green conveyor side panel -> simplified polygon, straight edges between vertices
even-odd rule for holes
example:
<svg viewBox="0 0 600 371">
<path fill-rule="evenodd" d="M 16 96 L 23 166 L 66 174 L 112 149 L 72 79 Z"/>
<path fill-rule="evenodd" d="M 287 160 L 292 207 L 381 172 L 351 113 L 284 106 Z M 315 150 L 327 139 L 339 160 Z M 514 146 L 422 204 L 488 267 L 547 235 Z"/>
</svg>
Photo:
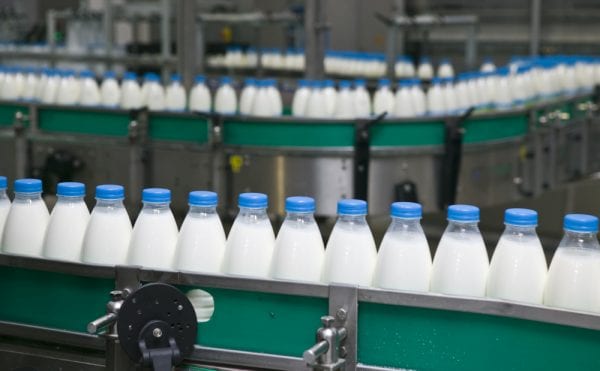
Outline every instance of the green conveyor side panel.
<svg viewBox="0 0 600 371">
<path fill-rule="evenodd" d="M 207 143 L 209 127 L 207 119 L 192 116 L 162 115 L 150 115 L 149 122 L 149 134 L 152 139 L 172 141 L 182 141 L 200 143 Z"/>
<path fill-rule="evenodd" d="M 213 296 L 215 304 L 215 310 L 211 319 L 207 323 L 198 323 L 198 332 L 197 343 L 203 346 L 233 349 L 238 350 L 301 357 L 304 351 L 314 344 L 316 331 L 321 326 L 320 317 L 328 313 L 328 299 L 290 295 L 263 293 L 224 289 L 202 288 Z M 181 288 L 185 291 L 192 288 Z"/>
<path fill-rule="evenodd" d="M 526 134 L 528 129 L 528 116 L 525 114 L 512 115 L 489 117 L 473 117 L 464 123 L 465 132 L 464 137 L 464 143 L 476 143 L 520 137 Z"/>
<path fill-rule="evenodd" d="M 423 121 L 420 122 L 386 123 L 376 124 L 371 127 L 371 146 L 425 146 L 440 145 L 444 143 L 445 128 L 443 121 Z"/>
<path fill-rule="evenodd" d="M 108 136 L 126 137 L 128 134 L 128 129 L 130 118 L 128 113 L 98 110 L 75 110 L 55 108 L 40 108 L 38 112 L 39 123 L 39 127 L 42 131 L 75 134 L 82 134 Z"/>
<path fill-rule="evenodd" d="M 86 332 L 86 327 L 89 322 L 105 314 L 110 291 L 114 290 L 114 280 L 108 279 L 94 278 L 2 266 L 0 270 L 0 292 L 2 292 L 3 298 L 0 308 L 0 320 L 47 327 L 63 330 Z"/>
<path fill-rule="evenodd" d="M 6 103 L 2 103 L 0 106 L 0 127 L 5 127 L 13 125 L 15 117 L 16 112 L 20 111 L 24 114 L 28 114 L 28 109 L 26 106 L 15 104 Z M 27 120 L 23 123 L 27 124 Z"/>
<path fill-rule="evenodd" d="M 360 303 L 358 329 L 358 359 L 363 364 L 421 370 L 482 370 L 491 371 L 522 370 L 600 370 L 600 358 L 597 353 L 600 348 L 600 331 L 590 330 L 518 319 L 479 314 L 368 303 Z"/>
<path fill-rule="evenodd" d="M 228 145 L 267 146 L 302 147 L 335 147 L 352 146 L 354 141 L 354 127 L 353 123 L 316 123 L 288 122 L 270 122 L 225 120 L 223 130 L 223 142 Z"/>
</svg>

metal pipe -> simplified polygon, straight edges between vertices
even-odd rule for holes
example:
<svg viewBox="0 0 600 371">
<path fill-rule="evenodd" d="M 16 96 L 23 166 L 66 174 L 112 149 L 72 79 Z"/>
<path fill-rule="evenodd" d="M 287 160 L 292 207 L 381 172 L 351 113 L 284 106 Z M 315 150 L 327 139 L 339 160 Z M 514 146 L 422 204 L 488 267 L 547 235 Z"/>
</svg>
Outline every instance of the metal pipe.
<svg viewBox="0 0 600 371">
<path fill-rule="evenodd" d="M 108 57 L 112 54 L 114 38 L 113 37 L 114 23 L 113 11 L 112 0 L 105 0 L 104 16 L 103 20 L 104 22 L 105 44 L 105 53 Z M 108 67 L 111 68 L 110 64 Z"/>
<path fill-rule="evenodd" d="M 196 2 L 187 0 L 177 0 L 177 48 L 178 68 L 181 75 L 183 86 L 188 90 L 192 88 L 197 57 L 196 49 L 197 45 L 196 40 Z"/>
<path fill-rule="evenodd" d="M 305 26 L 306 40 L 305 51 L 306 63 L 305 74 L 307 78 L 314 79 L 319 79 L 324 77 L 325 38 L 326 23 L 325 0 L 307 0 L 305 3 Z"/>
<path fill-rule="evenodd" d="M 541 22 L 541 0 L 531 0 L 531 13 L 530 36 L 530 55 L 535 56 L 539 55 L 540 40 Z"/>
<path fill-rule="evenodd" d="M 171 0 L 162 0 L 161 3 L 162 10 L 161 19 L 161 54 L 163 58 L 170 58 L 171 38 L 171 30 L 170 26 L 171 22 Z M 165 82 L 168 77 L 169 71 L 168 66 L 164 65 L 162 67 L 162 77 Z"/>
</svg>

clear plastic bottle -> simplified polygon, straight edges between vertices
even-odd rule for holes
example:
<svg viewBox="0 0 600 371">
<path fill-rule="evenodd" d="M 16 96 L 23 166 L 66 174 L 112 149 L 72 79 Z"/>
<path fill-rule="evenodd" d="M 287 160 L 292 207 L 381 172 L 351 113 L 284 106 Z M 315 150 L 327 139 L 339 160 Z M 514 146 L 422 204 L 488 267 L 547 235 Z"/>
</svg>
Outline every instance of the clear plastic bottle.
<svg viewBox="0 0 600 371">
<path fill-rule="evenodd" d="M 564 235 L 553 257 L 548 273 L 544 297 L 544 305 L 574 310 L 593 312 L 600 312 L 600 245 L 597 238 L 598 228 L 598 218 L 592 215 L 578 214 L 569 214 L 564 217 Z"/>
<path fill-rule="evenodd" d="M 434 76 L 434 72 L 433 67 L 431 63 L 431 59 L 428 57 L 422 57 L 420 61 L 420 63 L 417 69 L 417 75 L 419 79 L 426 80 L 431 80 Z"/>
<path fill-rule="evenodd" d="M 252 115 L 257 116 L 268 117 L 272 116 L 273 112 L 273 108 L 272 106 L 273 102 L 269 93 L 269 82 L 266 80 L 258 80 L 257 83 L 257 91 L 254 100 L 253 99 Z"/>
<path fill-rule="evenodd" d="M 4 176 L 0 176 L 0 243 L 2 239 L 5 223 L 10 209 L 11 203 L 6 191 L 7 191 L 7 178 Z"/>
<path fill-rule="evenodd" d="M 195 79 L 195 84 L 190 93 L 189 102 L 189 107 L 190 111 L 197 112 L 210 112 L 212 103 L 211 95 L 209 90 L 205 83 L 205 77 L 202 75 L 197 75 Z"/>
<path fill-rule="evenodd" d="M 512 96 L 511 87 L 509 83 L 509 72 L 507 68 L 498 68 L 495 73 L 496 81 L 496 88 L 494 105 L 497 110 L 507 110 L 512 108 L 513 99 Z"/>
<path fill-rule="evenodd" d="M 443 58 L 440 62 L 437 72 L 437 76 L 441 78 L 453 78 L 455 74 L 454 69 L 449 59 L 447 58 Z"/>
<path fill-rule="evenodd" d="M 283 107 L 282 98 L 277 86 L 277 81 L 274 79 L 267 79 L 267 91 L 270 103 L 271 111 L 271 116 L 278 116 L 282 115 Z"/>
<path fill-rule="evenodd" d="M 479 208 L 469 205 L 453 205 L 448 208 L 448 225 L 439 243 L 433 262 L 430 286 L 430 291 L 443 294 L 479 297 L 485 296 L 489 262 L 484 242 L 478 227 L 479 217 Z"/>
<path fill-rule="evenodd" d="M 221 80 L 219 88 L 217 90 L 215 97 L 215 112 L 223 114 L 235 114 L 237 111 L 237 100 L 236 93 L 232 85 L 232 79 L 227 76 L 223 76 Z"/>
<path fill-rule="evenodd" d="M 394 94 L 390 88 L 391 84 L 389 79 L 380 79 L 378 84 L 378 88 L 374 95 L 373 100 L 373 112 L 377 115 L 386 112 L 391 117 L 394 113 Z"/>
<path fill-rule="evenodd" d="M 79 98 L 79 104 L 83 106 L 97 106 L 100 104 L 101 100 L 100 88 L 99 88 L 94 76 L 93 72 L 89 70 L 85 70 L 80 72 L 81 88 L 81 92 Z"/>
<path fill-rule="evenodd" d="M 483 62 L 480 68 L 480 71 L 486 73 L 490 72 L 494 72 L 496 69 L 496 67 L 491 57 L 487 57 L 485 58 L 484 58 Z"/>
<path fill-rule="evenodd" d="M 132 231 L 132 225 L 128 214 L 123 204 L 123 200 L 125 196 L 124 187 L 120 185 L 100 185 L 96 187 L 96 204 L 92 212 L 84 238 L 82 247 L 81 262 L 88 263 L 114 266 L 126 264 Z"/>
<path fill-rule="evenodd" d="M 307 105 L 310 94 L 310 84 L 308 80 L 303 79 L 298 81 L 298 86 L 294 94 L 292 102 L 292 115 L 296 117 L 305 117 L 307 110 Z"/>
<path fill-rule="evenodd" d="M 56 70 L 49 70 L 48 75 L 48 80 L 44 86 L 42 94 L 40 99 L 42 103 L 47 104 L 54 104 L 56 101 L 60 80 L 60 73 Z M 6 88 L 6 81 L 4 86 Z"/>
<path fill-rule="evenodd" d="M 121 89 L 117 80 L 114 71 L 106 71 L 103 80 L 100 86 L 101 98 L 101 104 L 105 107 L 118 107 L 121 100 Z"/>
<path fill-rule="evenodd" d="M 459 108 L 457 99 L 456 92 L 452 78 L 444 78 L 443 81 L 443 85 L 442 89 L 443 95 L 444 107 L 446 114 L 451 115 L 455 115 L 459 112 Z"/>
<path fill-rule="evenodd" d="M 416 116 L 424 116 L 427 112 L 426 96 L 421 87 L 421 80 L 417 79 L 412 79 L 412 85 L 411 92 L 413 105 L 413 109 Z"/>
<path fill-rule="evenodd" d="M 364 286 L 372 285 L 373 274 L 377 259 L 377 249 L 371 231 L 366 221 L 367 209 L 367 202 L 362 200 L 346 199 L 339 201 L 337 206 L 338 218 L 327 243 L 323 273 L 323 283 L 339 283 Z"/>
<path fill-rule="evenodd" d="M 22 99 L 26 101 L 32 101 L 36 100 L 36 93 L 39 81 L 39 78 L 37 74 L 35 69 L 31 68 L 27 68 L 29 69 L 25 69 L 25 77 L 23 90 L 21 96 Z"/>
<path fill-rule="evenodd" d="M 120 104 L 123 109 L 138 109 L 142 107 L 142 96 L 141 89 L 137 81 L 137 75 L 132 72 L 126 72 L 124 75 L 121 87 Z"/>
<path fill-rule="evenodd" d="M 11 254 L 25 255 L 41 257 L 44 243 L 44 238 L 48 223 L 49 217 L 49 212 L 41 196 L 42 190 L 42 182 L 38 179 L 19 179 L 14 182 L 14 188 L 15 196 L 6 220 L 2 242 L 2 251 Z"/>
<path fill-rule="evenodd" d="M 442 86 L 442 80 L 439 78 L 433 78 L 431 81 L 431 85 L 427 93 L 427 109 L 428 115 L 433 116 L 442 116 L 446 114 L 446 107 L 444 101 L 444 92 Z"/>
<path fill-rule="evenodd" d="M 240 113 L 244 115 L 249 115 L 252 113 L 254 101 L 256 96 L 257 91 L 256 80 L 253 78 L 247 78 L 245 81 L 244 87 L 241 92 L 240 97 Z"/>
<path fill-rule="evenodd" d="M 373 286 L 386 289 L 426 292 L 429 290 L 432 261 L 430 250 L 426 237 L 420 224 L 420 220 L 422 216 L 422 208 L 420 204 L 408 202 L 396 202 L 391 205 L 391 213 L 392 221 L 384 237 L 378 253 L 378 258 L 373 281 Z"/>
<path fill-rule="evenodd" d="M 310 282 L 320 282 L 324 257 L 324 244 L 317 224 L 314 218 L 315 200 L 309 197 L 287 197 L 285 205 L 286 217 L 280 229 L 276 239 L 271 269 L 271 277 L 275 279 Z"/>
<path fill-rule="evenodd" d="M 132 234 L 128 255 L 128 263 L 132 265 L 138 265 L 149 268 L 164 269 L 172 269 L 175 256 L 175 252 L 178 236 L 178 229 L 173 215 L 169 205 L 171 201 L 171 194 L 170 190 L 161 188 L 148 188 L 143 190 L 142 197 L 143 207 L 135 223 Z"/>
<path fill-rule="evenodd" d="M 355 118 L 354 101 L 353 97 L 353 93 L 351 90 L 351 82 L 347 80 L 343 80 L 339 82 L 339 91 L 337 96 L 335 118 L 342 119 L 350 119 Z"/>
<path fill-rule="evenodd" d="M 504 222 L 506 227 L 497 245 L 491 260 L 487 285 L 487 296 L 494 298 L 534 304 L 542 304 L 543 296 L 547 272 L 547 265 L 543 249 L 535 229 L 537 225 L 538 214 L 534 210 L 514 208 L 505 210 Z"/>
<path fill-rule="evenodd" d="M 260 193 L 241 193 L 238 198 L 239 213 L 231 229 L 227 240 L 223 268 L 224 273 L 232 275 L 261 278 L 268 278 L 270 274 L 270 269 L 275 242 L 275 238 L 272 226 L 266 211 L 268 206 L 268 196 Z"/>
<path fill-rule="evenodd" d="M 416 115 L 414 110 L 415 106 L 413 99 L 412 89 L 413 85 L 413 81 L 409 79 L 410 80 L 400 80 L 398 89 L 396 92 L 394 100 L 394 109 L 393 116 L 397 117 L 402 118 L 414 117 Z"/>
<path fill-rule="evenodd" d="M 216 210 L 218 202 L 218 197 L 216 193 L 207 191 L 194 191 L 189 193 L 188 201 L 189 205 L 189 211 L 182 225 L 178 240 L 175 264 L 175 269 L 201 273 L 217 274 L 222 272 L 223 257 L 225 252 L 226 238 L 222 224 Z"/>
<path fill-rule="evenodd" d="M 323 81 L 317 80 L 311 82 L 311 87 L 310 94 L 308 99 L 306 117 L 313 118 L 325 118 L 327 113 L 325 98 L 323 90 Z"/>
<path fill-rule="evenodd" d="M 337 94 L 335 87 L 334 81 L 329 79 L 323 81 L 323 94 L 325 102 L 325 117 L 330 118 L 334 116 L 336 108 Z"/>
<path fill-rule="evenodd" d="M 186 93 L 184 88 L 181 83 L 181 76 L 178 74 L 173 74 L 171 77 L 171 81 L 170 85 L 166 88 L 165 101 L 165 108 L 170 111 L 180 112 L 185 110 L 187 105 L 186 98 Z"/>
<path fill-rule="evenodd" d="M 367 117 L 371 115 L 371 100 L 368 92 L 366 88 L 366 81 L 363 79 L 357 79 L 354 83 L 354 89 L 353 93 L 354 105 L 355 106 L 354 111 L 356 117 Z"/>
<path fill-rule="evenodd" d="M 77 182 L 63 182 L 57 184 L 57 201 L 51 213 L 45 236 L 43 254 L 45 258 L 76 262 L 80 261 L 83 240 L 90 216 L 88 209 L 84 201 L 85 191 L 85 185 Z"/>
<path fill-rule="evenodd" d="M 79 101 L 80 91 L 80 87 L 79 82 L 75 75 L 74 71 L 70 70 L 64 70 L 58 87 L 58 91 L 56 97 L 56 103 L 60 105 L 76 105 Z"/>
<path fill-rule="evenodd" d="M 145 81 L 144 86 L 146 93 L 145 105 L 147 106 L 149 111 L 161 111 L 165 110 L 166 106 L 165 90 L 160 82 L 160 77 L 155 74 L 148 74 Z M 144 100 L 142 97 L 142 101 Z"/>
</svg>

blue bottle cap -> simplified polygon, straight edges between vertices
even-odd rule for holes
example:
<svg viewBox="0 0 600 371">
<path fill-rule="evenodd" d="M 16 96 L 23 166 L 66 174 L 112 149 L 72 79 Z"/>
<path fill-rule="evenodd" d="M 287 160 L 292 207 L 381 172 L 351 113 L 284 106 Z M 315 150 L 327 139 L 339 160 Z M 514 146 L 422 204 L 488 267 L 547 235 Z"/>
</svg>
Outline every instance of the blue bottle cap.
<svg viewBox="0 0 600 371">
<path fill-rule="evenodd" d="M 189 206 L 212 207 L 217 206 L 218 202 L 218 197 L 217 193 L 209 191 L 193 191 L 189 193 L 188 200 Z"/>
<path fill-rule="evenodd" d="M 333 87 L 335 86 L 334 81 L 330 79 L 327 79 L 323 81 L 324 88 L 325 87 Z"/>
<path fill-rule="evenodd" d="M 198 84 L 204 84 L 206 80 L 205 76 L 203 75 L 197 75 L 195 78 L 195 83 Z"/>
<path fill-rule="evenodd" d="M 114 71 L 110 70 L 108 71 L 106 71 L 103 76 L 104 76 L 105 79 L 115 79 L 116 77 L 116 73 Z"/>
<path fill-rule="evenodd" d="M 256 80 L 254 78 L 250 77 L 244 80 L 244 85 L 247 86 L 255 86 L 256 84 Z"/>
<path fill-rule="evenodd" d="M 85 195 L 85 184 L 78 182 L 62 182 L 57 184 L 57 196 L 76 197 L 81 197 Z"/>
<path fill-rule="evenodd" d="M 398 85 L 401 87 L 411 87 L 415 84 L 413 80 L 414 79 L 406 79 L 402 80 L 399 80 Z"/>
<path fill-rule="evenodd" d="M 410 219 L 418 218 L 422 218 L 422 207 L 419 203 L 407 202 L 396 202 L 391 204 L 391 216 L 394 217 Z"/>
<path fill-rule="evenodd" d="M 98 185 L 96 188 L 96 198 L 100 199 L 113 200 L 123 199 L 125 195 L 124 188 L 123 186 L 119 185 L 107 184 L 102 185 Z"/>
<path fill-rule="evenodd" d="M 357 87 L 365 87 L 366 85 L 366 81 L 363 79 L 356 79 L 354 82 L 354 86 Z"/>
<path fill-rule="evenodd" d="M 90 70 L 84 70 L 80 72 L 79 75 L 80 78 L 93 78 L 95 77 L 93 72 Z"/>
<path fill-rule="evenodd" d="M 345 88 L 350 88 L 351 86 L 351 82 L 348 80 L 340 80 L 338 84 L 340 89 Z"/>
<path fill-rule="evenodd" d="M 245 208 L 252 208 L 257 209 L 266 208 L 268 205 L 268 195 L 261 193 L 243 193 L 238 196 L 238 206 Z"/>
<path fill-rule="evenodd" d="M 222 78 L 221 76 L 220 83 L 221 85 L 230 84 L 232 83 L 232 78 L 228 76 L 223 76 Z"/>
<path fill-rule="evenodd" d="M 447 216 L 448 220 L 452 221 L 469 222 L 478 222 L 480 214 L 479 208 L 471 205 L 466 205 L 458 204 L 449 206 Z"/>
<path fill-rule="evenodd" d="M 442 83 L 443 81 L 442 79 L 438 77 L 435 77 L 431 79 L 431 84 L 434 85 L 438 85 Z"/>
<path fill-rule="evenodd" d="M 5 176 L 0 176 L 0 190 L 5 190 L 7 187 L 7 177 Z"/>
<path fill-rule="evenodd" d="M 363 200 L 353 199 L 343 199 L 338 201 L 337 208 L 337 213 L 340 215 L 367 215 L 367 202 Z"/>
<path fill-rule="evenodd" d="M 153 73 L 148 73 L 145 77 L 145 81 L 152 82 L 158 82 L 160 81 L 160 77 L 157 74 Z"/>
<path fill-rule="evenodd" d="M 14 181 L 14 192 L 21 193 L 31 193 L 42 192 L 42 181 L 38 179 L 25 178 L 23 179 L 19 179 Z"/>
<path fill-rule="evenodd" d="M 380 87 L 389 87 L 390 85 L 390 80 L 386 78 L 381 78 L 380 80 L 379 78 L 378 85 Z"/>
<path fill-rule="evenodd" d="M 125 72 L 123 79 L 124 81 L 128 81 L 137 80 L 137 76 L 136 73 L 132 72 Z"/>
<path fill-rule="evenodd" d="M 538 215 L 536 211 L 530 209 L 518 208 L 510 208 L 505 211 L 504 220 L 505 224 L 527 227 L 533 227 L 537 225 L 538 219 Z"/>
<path fill-rule="evenodd" d="M 176 73 L 175 73 L 171 75 L 171 82 L 179 82 L 180 84 L 181 80 L 181 75 Z"/>
<path fill-rule="evenodd" d="M 142 201 L 152 203 L 166 203 L 171 201 L 171 192 L 169 189 L 161 188 L 145 188 L 142 193 Z"/>
<path fill-rule="evenodd" d="M 577 232 L 598 232 L 598 219 L 596 216 L 584 214 L 569 214 L 564 217 L 564 223 L 563 225 L 565 230 Z"/>
<path fill-rule="evenodd" d="M 293 196 L 295 197 L 290 197 L 286 198 L 285 207 L 285 212 L 306 213 L 313 213 L 315 210 L 315 200 L 310 197 L 297 196 Z"/>
</svg>

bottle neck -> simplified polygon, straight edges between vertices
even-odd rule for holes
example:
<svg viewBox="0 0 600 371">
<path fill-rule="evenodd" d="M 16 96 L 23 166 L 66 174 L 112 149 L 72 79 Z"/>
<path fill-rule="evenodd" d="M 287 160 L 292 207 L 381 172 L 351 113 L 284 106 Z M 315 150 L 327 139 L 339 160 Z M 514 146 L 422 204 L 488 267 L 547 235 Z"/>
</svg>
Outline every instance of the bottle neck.
<svg viewBox="0 0 600 371">
<path fill-rule="evenodd" d="M 62 203 L 74 203 L 83 202 L 83 196 L 57 196 L 57 202 Z"/>
<path fill-rule="evenodd" d="M 478 221 L 472 222 L 474 221 L 465 222 L 461 221 L 449 220 L 448 226 L 445 232 L 458 233 L 464 233 L 475 232 L 479 233 L 478 225 Z"/>
<path fill-rule="evenodd" d="M 361 224 L 366 223 L 366 215 L 355 215 L 339 214 L 338 218 L 338 222 L 344 223 L 355 224 Z"/>
<path fill-rule="evenodd" d="M 41 192 L 30 192 L 32 193 L 26 192 L 28 193 L 22 192 L 15 192 L 15 200 L 41 200 Z"/>
<path fill-rule="evenodd" d="M 4 200 L 9 198 L 8 197 L 7 194 L 6 189 L 1 189 L 0 192 L 0 200 Z"/>
<path fill-rule="evenodd" d="M 565 230 L 565 234 L 559 246 L 582 248 L 591 248 L 600 249 L 600 245 L 597 238 L 597 231 L 591 232 L 581 232 L 570 230 Z"/>
<path fill-rule="evenodd" d="M 238 219 L 240 219 L 251 222 L 255 221 L 259 221 L 263 220 L 268 219 L 268 214 L 267 216 L 266 208 L 251 208 L 241 207 L 238 215 Z"/>
<path fill-rule="evenodd" d="M 389 229 L 395 231 L 401 231 L 414 232 L 421 231 L 420 218 L 409 218 L 393 217 L 392 215 L 392 221 Z"/>
<path fill-rule="evenodd" d="M 148 211 L 157 212 L 166 211 L 170 210 L 169 205 L 171 204 L 168 202 L 143 202 L 143 210 Z"/>
<path fill-rule="evenodd" d="M 300 212 L 288 212 L 286 215 L 285 221 L 295 222 L 301 224 L 305 224 L 314 223 L 315 221 L 313 213 L 309 212 L 302 213 Z"/>
<path fill-rule="evenodd" d="M 123 203 L 123 199 L 106 199 L 96 198 L 97 202 L 95 207 L 114 208 L 122 208 L 124 207 Z"/>
<path fill-rule="evenodd" d="M 536 228 L 536 226 L 520 226 L 508 224 L 505 224 L 505 226 L 504 235 L 508 235 L 518 237 L 537 237 Z"/>
<path fill-rule="evenodd" d="M 189 214 L 190 216 L 201 217 L 207 217 L 217 215 L 216 208 L 216 206 L 211 207 L 201 206 L 190 205 L 189 210 Z"/>
</svg>

